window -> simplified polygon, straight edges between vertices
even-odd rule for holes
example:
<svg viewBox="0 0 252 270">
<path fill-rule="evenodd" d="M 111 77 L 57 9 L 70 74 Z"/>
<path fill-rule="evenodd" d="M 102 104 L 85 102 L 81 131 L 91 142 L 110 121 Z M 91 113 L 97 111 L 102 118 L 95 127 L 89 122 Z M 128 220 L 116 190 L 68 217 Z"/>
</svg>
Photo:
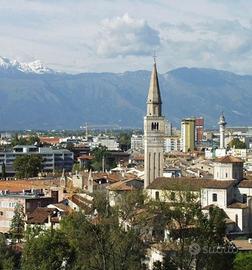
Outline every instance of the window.
<svg viewBox="0 0 252 270">
<path fill-rule="evenodd" d="M 228 173 L 226 173 L 226 178 L 228 178 Z"/>
<path fill-rule="evenodd" d="M 158 200 L 160 199 L 159 195 L 159 191 L 156 191 L 155 194 L 155 199 Z"/>
<path fill-rule="evenodd" d="M 213 202 L 217 202 L 217 195 L 218 194 L 214 193 L 212 195 L 212 200 Z"/>
<path fill-rule="evenodd" d="M 153 122 L 151 125 L 151 129 L 154 130 L 159 130 L 159 123 L 157 122 Z"/>
</svg>

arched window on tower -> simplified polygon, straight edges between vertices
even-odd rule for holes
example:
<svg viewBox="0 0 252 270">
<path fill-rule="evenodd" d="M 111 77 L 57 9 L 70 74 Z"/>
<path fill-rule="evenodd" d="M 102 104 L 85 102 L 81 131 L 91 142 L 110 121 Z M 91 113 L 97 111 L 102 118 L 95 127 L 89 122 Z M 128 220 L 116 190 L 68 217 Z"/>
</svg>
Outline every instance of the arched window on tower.
<svg viewBox="0 0 252 270">
<path fill-rule="evenodd" d="M 158 130 L 159 128 L 159 123 L 157 122 L 152 122 L 151 125 L 151 130 Z"/>
</svg>

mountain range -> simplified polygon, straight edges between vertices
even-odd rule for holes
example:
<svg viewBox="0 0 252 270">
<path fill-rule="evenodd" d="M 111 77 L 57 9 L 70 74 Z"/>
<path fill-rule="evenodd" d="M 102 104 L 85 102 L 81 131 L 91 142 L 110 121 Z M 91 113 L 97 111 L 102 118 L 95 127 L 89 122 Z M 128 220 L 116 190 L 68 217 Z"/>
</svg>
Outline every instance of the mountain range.
<svg viewBox="0 0 252 270">
<path fill-rule="evenodd" d="M 70 74 L 58 72 L 46 67 L 39 61 L 24 63 L 0 57 L 0 130 L 39 129 L 75 129 L 87 122 L 90 126 L 94 125 L 99 126 L 111 125 L 121 127 L 136 127 L 141 128 L 146 110 L 146 100 L 149 86 L 150 72 L 144 70 L 120 73 L 92 73 Z M 229 126 L 252 125 L 252 75 L 239 75 L 229 72 L 211 69 L 181 67 L 159 75 L 159 80 L 163 104 L 163 112 L 166 117 L 173 125 L 178 126 L 182 118 L 194 116 L 204 116 L 206 127 L 210 128 L 217 127 L 218 117 L 223 110 Z"/>
</svg>

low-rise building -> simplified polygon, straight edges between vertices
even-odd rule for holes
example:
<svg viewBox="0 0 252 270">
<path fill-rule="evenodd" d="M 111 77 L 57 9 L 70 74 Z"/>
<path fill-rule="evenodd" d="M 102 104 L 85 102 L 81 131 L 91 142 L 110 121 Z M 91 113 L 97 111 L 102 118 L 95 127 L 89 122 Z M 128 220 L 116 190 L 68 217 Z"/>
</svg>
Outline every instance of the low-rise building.
<svg viewBox="0 0 252 270">
<path fill-rule="evenodd" d="M 14 211 L 17 204 L 19 204 L 23 206 L 24 212 L 25 215 L 31 213 L 38 207 L 45 207 L 50 204 L 55 203 L 57 203 L 56 199 L 52 197 L 47 197 L 39 196 L 35 194 L 13 194 L 15 193 L 8 194 L 8 192 L 3 192 L 0 196 L 0 232 L 5 233 L 9 232 L 10 227 L 12 219 L 14 215 Z"/>
<path fill-rule="evenodd" d="M 31 145 L 18 145 L 13 148 L 13 151 L 0 152 L 0 164 L 5 164 L 5 168 L 6 174 L 10 175 L 14 175 L 15 171 L 13 165 L 15 159 L 19 156 L 36 154 L 42 157 L 42 170 L 45 172 L 53 172 L 56 170 L 61 170 L 65 169 L 65 171 L 71 171 L 73 164 L 73 153 L 66 149 L 54 149 L 46 147 L 39 147 Z"/>
</svg>

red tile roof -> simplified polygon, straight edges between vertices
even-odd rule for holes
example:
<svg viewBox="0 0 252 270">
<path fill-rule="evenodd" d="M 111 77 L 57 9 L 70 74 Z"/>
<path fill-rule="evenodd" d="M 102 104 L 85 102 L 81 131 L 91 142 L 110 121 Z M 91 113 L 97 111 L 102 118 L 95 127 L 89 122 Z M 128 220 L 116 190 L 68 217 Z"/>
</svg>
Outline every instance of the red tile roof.
<svg viewBox="0 0 252 270">
<path fill-rule="evenodd" d="M 198 178 L 178 177 L 180 178 L 171 178 L 159 177 L 161 178 L 157 178 L 146 188 L 149 189 L 170 190 L 183 190 L 194 191 L 198 191 L 203 188 L 225 189 L 229 188 L 230 186 L 235 184 L 236 180 L 213 180 Z"/>
<path fill-rule="evenodd" d="M 51 144 L 58 144 L 60 139 L 61 138 L 55 137 L 39 137 L 40 141 L 44 143 Z"/>
<path fill-rule="evenodd" d="M 252 188 L 252 180 L 243 180 L 239 183 L 238 187 L 243 188 Z"/>
<path fill-rule="evenodd" d="M 221 163 L 243 163 L 243 160 L 239 158 L 231 156 L 223 156 L 225 157 L 218 158 L 214 161 L 216 162 Z"/>
</svg>

